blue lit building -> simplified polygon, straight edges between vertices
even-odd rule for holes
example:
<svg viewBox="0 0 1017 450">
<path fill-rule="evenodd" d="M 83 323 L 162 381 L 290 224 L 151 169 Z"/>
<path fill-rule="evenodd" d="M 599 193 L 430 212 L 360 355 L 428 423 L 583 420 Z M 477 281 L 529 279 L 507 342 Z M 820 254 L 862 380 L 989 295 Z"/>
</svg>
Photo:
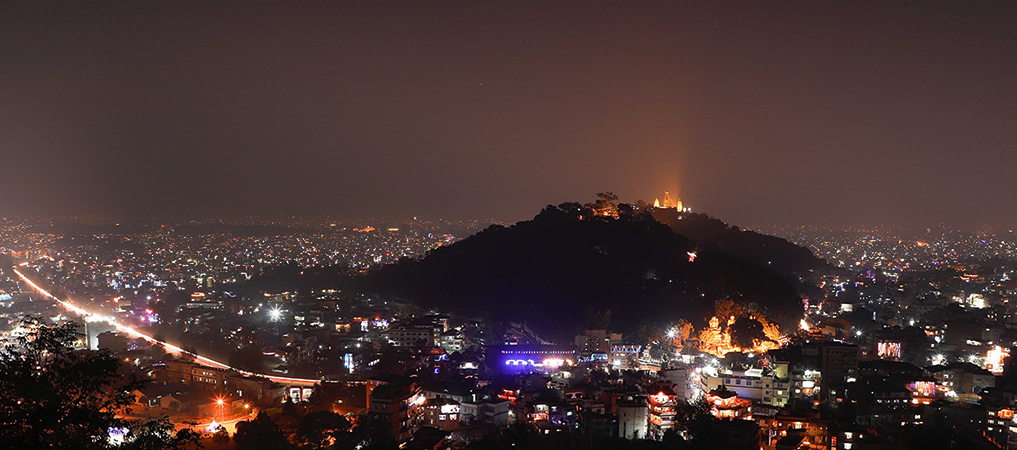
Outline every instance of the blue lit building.
<svg viewBox="0 0 1017 450">
<path fill-rule="evenodd" d="M 504 345 L 487 347 L 487 367 L 490 372 L 511 374 L 537 372 L 554 372 L 563 367 L 570 367 L 578 363 L 577 351 L 574 346 L 546 345 Z"/>
</svg>

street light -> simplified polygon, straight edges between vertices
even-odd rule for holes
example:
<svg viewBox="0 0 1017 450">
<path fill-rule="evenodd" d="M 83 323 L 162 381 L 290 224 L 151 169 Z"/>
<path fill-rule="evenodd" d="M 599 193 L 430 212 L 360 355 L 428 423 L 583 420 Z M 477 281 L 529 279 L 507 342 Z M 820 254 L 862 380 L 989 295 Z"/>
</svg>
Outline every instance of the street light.
<svg viewBox="0 0 1017 450">
<path fill-rule="evenodd" d="M 224 421 L 224 401 L 222 398 L 218 398 L 216 402 L 220 409 L 220 421 Z"/>
</svg>

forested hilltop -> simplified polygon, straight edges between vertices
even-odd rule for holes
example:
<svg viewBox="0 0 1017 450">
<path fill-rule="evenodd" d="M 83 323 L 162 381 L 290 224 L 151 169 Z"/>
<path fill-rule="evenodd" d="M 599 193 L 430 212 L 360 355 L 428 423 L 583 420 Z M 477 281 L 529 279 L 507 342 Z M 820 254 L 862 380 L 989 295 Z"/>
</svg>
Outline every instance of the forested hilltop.
<svg viewBox="0 0 1017 450">
<path fill-rule="evenodd" d="M 699 327 L 713 314 L 715 301 L 729 298 L 749 309 L 758 310 L 771 319 L 789 327 L 802 317 L 802 305 L 796 273 L 826 266 L 807 250 L 780 239 L 740 230 L 704 215 L 615 204 L 608 199 L 589 204 L 569 203 L 544 208 L 535 218 L 507 227 L 494 225 L 467 239 L 433 251 L 420 260 L 406 260 L 374 270 L 357 281 L 361 290 L 393 296 L 424 306 L 474 313 L 498 321 L 525 321 L 532 330 L 549 339 L 566 342 L 593 317 L 602 317 L 609 309 L 612 328 L 631 333 L 644 324 L 657 325 L 684 319 Z"/>
</svg>

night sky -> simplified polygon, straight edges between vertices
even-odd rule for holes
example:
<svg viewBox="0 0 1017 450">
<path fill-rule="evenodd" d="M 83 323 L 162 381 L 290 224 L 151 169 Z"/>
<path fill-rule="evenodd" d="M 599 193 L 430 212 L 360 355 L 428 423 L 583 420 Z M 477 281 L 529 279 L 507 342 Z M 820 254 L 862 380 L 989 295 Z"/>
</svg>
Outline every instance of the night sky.
<svg viewBox="0 0 1017 450">
<path fill-rule="evenodd" d="M 24 215 L 305 215 L 524 219 L 550 203 L 591 200 L 597 191 L 613 191 L 624 200 L 651 200 L 666 188 L 694 208 L 738 225 L 798 224 L 1017 225 L 1017 2 L 682 2 L 323 2 L 316 6 L 223 6 L 216 2 L 67 2 L 7 1 L 0 3 L 0 215 Z"/>
</svg>

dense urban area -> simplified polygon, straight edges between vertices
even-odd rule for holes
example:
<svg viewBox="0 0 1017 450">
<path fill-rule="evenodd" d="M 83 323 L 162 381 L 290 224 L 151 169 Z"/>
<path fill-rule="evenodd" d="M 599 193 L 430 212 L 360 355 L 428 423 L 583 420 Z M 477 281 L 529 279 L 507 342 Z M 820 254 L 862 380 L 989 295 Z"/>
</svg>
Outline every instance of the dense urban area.
<svg viewBox="0 0 1017 450">
<path fill-rule="evenodd" d="M 652 329 L 612 330 L 609 312 L 593 318 L 569 340 L 551 342 L 522 324 L 455 309 L 425 308 L 395 297 L 361 292 L 332 281 L 406 258 L 416 260 L 479 231 L 488 223 L 408 220 L 396 225 L 262 221 L 145 225 L 71 225 L 52 220 L 4 219 L 0 222 L 0 251 L 5 257 L 0 279 L 0 327 L 8 340 L 40 327 L 79 324 L 78 351 L 110 351 L 144 382 L 132 391 L 131 417 L 168 418 L 176 430 L 193 429 L 209 448 L 504 448 L 508 447 L 645 448 L 882 449 L 930 445 L 945 438 L 972 448 L 1017 448 L 1017 375 L 1008 358 L 1017 341 L 1017 319 L 1009 299 L 1016 294 L 1013 235 L 930 231 L 916 238 L 888 232 L 799 228 L 765 230 L 803 246 L 830 263 L 828 270 L 799 273 L 802 301 L 799 322 L 782 327 L 743 302 L 719 300 L 705 326 L 678 319 Z M 589 205 L 597 220 L 619 220 L 617 210 Z M 647 209 L 690 211 L 668 198 Z M 688 264 L 695 264 L 697 253 L 688 252 Z"/>
<path fill-rule="evenodd" d="M 946 1 L 413 1 L 11 1 L 0 2 L 0 450 L 1017 450 L 1017 6 L 1017 0 Z"/>
</svg>

